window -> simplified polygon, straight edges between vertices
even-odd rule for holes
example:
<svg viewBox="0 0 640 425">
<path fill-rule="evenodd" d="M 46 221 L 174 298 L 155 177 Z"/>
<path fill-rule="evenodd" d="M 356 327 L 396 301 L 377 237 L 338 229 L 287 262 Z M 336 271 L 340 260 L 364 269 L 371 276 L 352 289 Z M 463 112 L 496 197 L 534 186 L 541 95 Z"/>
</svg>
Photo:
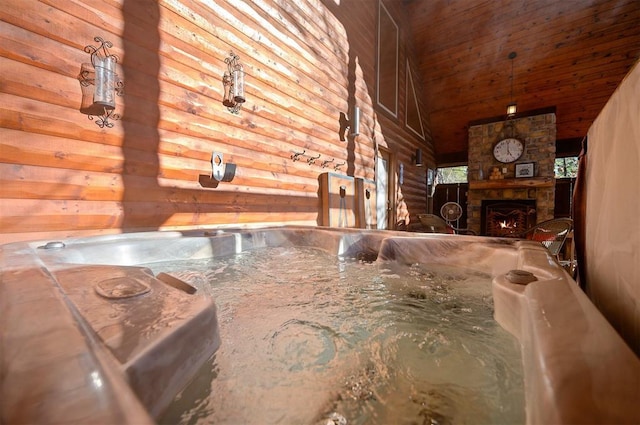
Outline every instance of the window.
<svg viewBox="0 0 640 425">
<path fill-rule="evenodd" d="M 405 107 L 406 115 L 406 120 L 405 125 L 424 141 L 425 139 L 424 130 L 422 122 L 418 100 L 416 93 L 413 77 L 409 63 L 407 60 L 406 69 L 406 109 Z"/>
<path fill-rule="evenodd" d="M 452 167 L 438 168 L 437 171 L 436 184 L 457 183 L 467 183 L 467 166 L 456 166 Z"/>
<path fill-rule="evenodd" d="M 377 61 L 377 103 L 396 118 L 397 115 L 398 71 L 399 29 L 397 25 L 381 1 L 379 3 Z"/>
<path fill-rule="evenodd" d="M 567 157 L 563 158 L 556 158 L 554 168 L 556 178 L 574 178 L 577 176 L 578 164 L 578 157 Z"/>
</svg>

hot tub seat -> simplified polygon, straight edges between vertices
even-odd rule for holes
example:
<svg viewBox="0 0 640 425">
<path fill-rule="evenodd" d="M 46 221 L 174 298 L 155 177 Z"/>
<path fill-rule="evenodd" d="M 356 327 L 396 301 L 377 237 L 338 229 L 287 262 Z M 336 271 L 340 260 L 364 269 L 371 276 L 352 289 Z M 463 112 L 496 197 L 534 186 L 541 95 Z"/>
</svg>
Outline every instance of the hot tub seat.
<svg viewBox="0 0 640 425">
<path fill-rule="evenodd" d="M 2 328 L 0 372 L 3 378 L 0 396 L 1 423 L 79 422 L 84 423 L 150 423 L 172 401 L 176 394 L 220 345 L 215 304 L 211 298 L 187 293 L 166 284 L 144 267 L 109 265 L 89 265 L 55 262 L 46 267 L 29 246 L 12 244 L 1 248 L 0 320 Z M 145 290 L 131 292 L 131 286 Z"/>
</svg>

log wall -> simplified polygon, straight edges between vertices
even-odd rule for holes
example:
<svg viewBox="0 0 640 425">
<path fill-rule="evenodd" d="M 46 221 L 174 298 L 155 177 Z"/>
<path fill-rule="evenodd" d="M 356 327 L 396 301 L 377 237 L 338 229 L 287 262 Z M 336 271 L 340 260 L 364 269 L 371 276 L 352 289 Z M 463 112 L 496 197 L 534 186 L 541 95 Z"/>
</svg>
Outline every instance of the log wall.
<svg viewBox="0 0 640 425">
<path fill-rule="evenodd" d="M 399 1 L 386 4 L 400 28 L 399 85 L 398 117 L 392 117 L 375 105 L 378 0 L 341 1 L 325 0 L 255 0 L 251 1 L 145 0 L 5 0 L 0 11 L 0 170 L 0 242 L 149 230 L 280 224 L 318 225 L 320 221 L 319 176 L 328 171 L 368 180 L 375 179 L 375 156 L 380 146 L 392 152 L 392 171 L 404 164 L 404 185 L 396 185 L 391 223 L 417 221 L 414 216 L 425 211 L 425 169 L 411 166 L 411 155 L 421 147 L 426 164 L 433 165 L 433 147 L 424 115 L 425 140 L 408 130 L 405 125 L 406 63 L 414 64 L 411 47 L 406 41 L 406 14 Z M 123 117 L 110 128 L 101 128 L 80 112 L 81 92 L 78 76 L 81 63 L 89 61 L 86 45 L 96 45 L 95 36 L 111 41 L 126 88 L 115 109 Z M 224 61 L 231 50 L 239 56 L 246 72 L 245 87 L 247 101 L 237 116 L 222 106 Z M 207 185 L 212 152 L 222 152 L 225 162 L 237 164 L 233 181 Z M 340 141 L 340 113 L 347 114 L 355 102 L 361 109 L 360 135 Z M 298 152 L 320 157 L 314 164 L 292 160 L 293 153 Z M 423 88 L 419 81 L 414 81 L 419 99 Z"/>
</svg>

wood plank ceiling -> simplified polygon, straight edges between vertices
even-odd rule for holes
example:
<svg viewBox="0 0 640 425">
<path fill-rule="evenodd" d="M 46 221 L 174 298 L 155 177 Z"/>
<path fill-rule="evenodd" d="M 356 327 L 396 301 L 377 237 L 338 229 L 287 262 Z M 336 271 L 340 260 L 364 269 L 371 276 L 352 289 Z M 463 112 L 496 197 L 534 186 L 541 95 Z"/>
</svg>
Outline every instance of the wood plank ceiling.
<svg viewBox="0 0 640 425">
<path fill-rule="evenodd" d="M 640 56 L 640 0 L 404 0 L 410 18 L 413 43 L 425 89 L 426 103 L 431 124 L 438 165 L 464 163 L 467 159 L 467 134 L 469 123 L 492 118 L 503 119 L 510 99 L 512 64 L 513 68 L 513 99 L 517 104 L 519 114 L 540 109 L 556 108 L 558 149 L 571 151 L 576 141 L 586 135 L 591 124 L 621 81 Z M 516 51 L 517 57 L 511 61 L 508 55 Z"/>
</svg>

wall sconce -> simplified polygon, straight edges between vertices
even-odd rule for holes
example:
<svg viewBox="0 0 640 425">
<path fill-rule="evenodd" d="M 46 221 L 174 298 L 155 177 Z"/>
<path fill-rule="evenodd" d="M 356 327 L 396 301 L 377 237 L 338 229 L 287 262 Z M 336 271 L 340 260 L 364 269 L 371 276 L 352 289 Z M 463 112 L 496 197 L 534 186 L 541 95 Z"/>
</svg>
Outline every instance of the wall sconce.
<svg viewBox="0 0 640 425">
<path fill-rule="evenodd" d="M 415 166 L 421 167 L 425 164 L 423 164 L 422 155 L 422 150 L 418 148 L 419 149 L 416 149 L 415 155 L 412 155 L 412 162 L 413 160 Z"/>
<path fill-rule="evenodd" d="M 224 74 L 222 79 L 224 88 L 224 98 L 222 102 L 232 114 L 238 114 L 244 102 L 246 101 L 244 91 L 244 74 L 243 65 L 239 63 L 240 57 L 232 52 L 230 52 L 229 56 L 225 59 L 228 69 Z"/>
<path fill-rule="evenodd" d="M 91 63 L 81 63 L 81 70 L 78 76 L 82 92 L 82 100 L 80 111 L 91 120 L 97 117 L 96 124 L 101 128 L 111 128 L 115 124 L 110 120 L 117 120 L 121 117 L 115 113 L 115 95 L 122 96 L 124 92 L 124 84 L 115 71 L 116 64 L 118 60 L 117 56 L 110 54 L 108 49 L 113 47 L 112 43 L 96 36 L 93 40 L 99 43 L 98 47 L 89 45 L 85 46 L 84 51 L 90 54 Z"/>
<path fill-rule="evenodd" d="M 346 140 L 345 136 L 347 129 L 350 129 L 349 136 L 358 136 L 359 134 L 360 109 L 358 106 L 354 106 L 352 110 L 350 119 L 347 119 L 346 115 L 342 112 L 340 112 L 340 117 L 339 121 L 340 127 L 339 134 L 341 142 Z"/>
<path fill-rule="evenodd" d="M 351 136 L 355 136 L 359 135 L 360 108 L 358 106 L 354 106 L 352 110 L 351 118 L 349 122 L 350 134 Z"/>
</svg>

